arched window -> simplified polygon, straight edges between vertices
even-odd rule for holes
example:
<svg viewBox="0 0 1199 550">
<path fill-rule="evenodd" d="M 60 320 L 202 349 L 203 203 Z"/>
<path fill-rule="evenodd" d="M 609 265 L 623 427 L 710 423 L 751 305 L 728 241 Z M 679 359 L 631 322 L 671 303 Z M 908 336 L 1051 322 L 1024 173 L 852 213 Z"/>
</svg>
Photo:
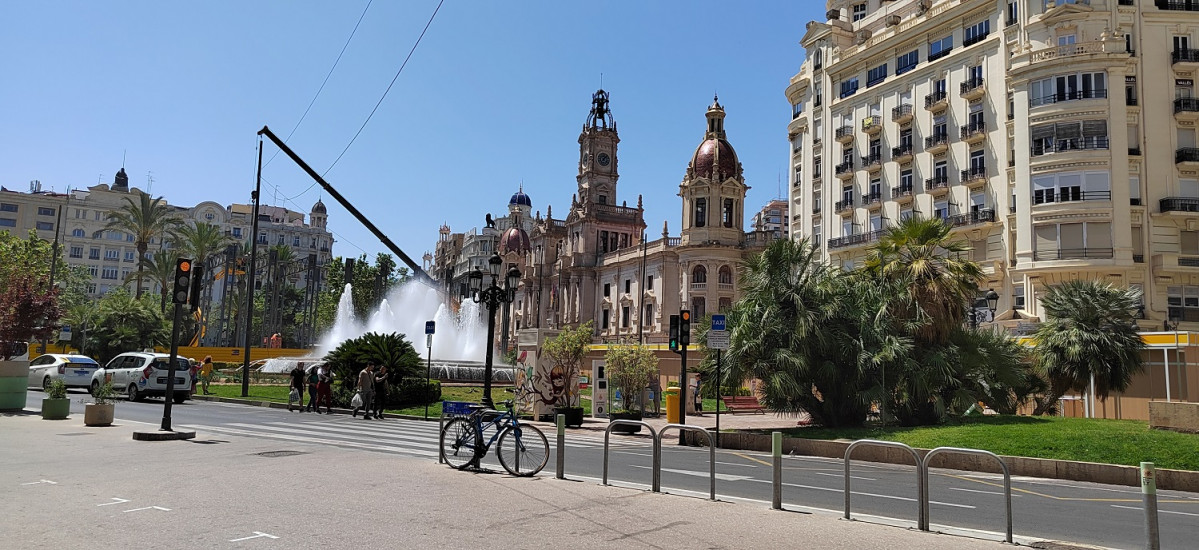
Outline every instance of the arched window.
<svg viewBox="0 0 1199 550">
<path fill-rule="evenodd" d="M 703 317 L 706 312 L 706 302 L 704 297 L 692 297 L 692 312 L 693 318 L 698 319 Z"/>
<path fill-rule="evenodd" d="M 719 283 L 724 284 L 732 284 L 732 272 L 730 266 L 724 265 L 719 268 L 718 275 L 719 279 Z"/>
<path fill-rule="evenodd" d="M 72 231 L 72 237 L 74 237 L 81 238 L 85 236 L 85 232 L 83 229 L 77 228 Z"/>
<path fill-rule="evenodd" d="M 706 268 L 702 265 L 698 265 L 693 269 L 692 276 L 692 283 L 706 283 Z"/>
<path fill-rule="evenodd" d="M 693 227 L 704 227 L 706 224 L 706 198 L 696 198 L 695 202 L 693 223 Z"/>
</svg>

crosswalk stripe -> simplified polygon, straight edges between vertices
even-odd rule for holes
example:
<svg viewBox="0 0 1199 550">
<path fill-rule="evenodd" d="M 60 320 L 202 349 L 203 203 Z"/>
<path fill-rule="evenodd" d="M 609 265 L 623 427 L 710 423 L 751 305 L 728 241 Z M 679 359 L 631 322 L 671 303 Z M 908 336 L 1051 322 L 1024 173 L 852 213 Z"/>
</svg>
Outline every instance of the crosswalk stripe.
<svg viewBox="0 0 1199 550">
<path fill-rule="evenodd" d="M 250 431 L 261 430 L 271 433 L 282 433 L 324 438 L 334 441 L 385 441 L 399 446 L 426 449 L 435 452 L 439 443 L 436 438 L 426 440 L 392 436 L 388 434 L 375 434 L 365 433 L 351 429 L 340 429 L 336 427 L 327 427 L 323 426 L 316 430 L 312 427 L 305 429 L 285 426 L 229 424 L 229 426 Z"/>
<path fill-rule="evenodd" d="M 428 453 L 417 452 L 403 447 L 373 444 L 349 441 L 332 441 L 325 439 L 288 434 L 268 433 L 256 432 L 222 426 L 190 425 L 186 427 L 200 431 L 209 431 L 224 434 L 251 437 L 260 437 L 305 443 L 322 444 L 332 444 L 338 446 L 413 455 L 414 456 L 428 456 Z"/>
</svg>

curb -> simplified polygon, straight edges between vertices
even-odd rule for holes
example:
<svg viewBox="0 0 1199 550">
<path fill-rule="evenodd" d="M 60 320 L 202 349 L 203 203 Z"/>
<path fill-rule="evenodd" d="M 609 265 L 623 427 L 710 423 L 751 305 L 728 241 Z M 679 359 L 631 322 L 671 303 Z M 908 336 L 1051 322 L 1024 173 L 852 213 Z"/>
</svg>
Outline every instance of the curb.
<svg viewBox="0 0 1199 550">
<path fill-rule="evenodd" d="M 195 431 L 168 431 L 159 430 L 155 431 L 134 431 L 132 437 L 134 441 L 157 441 L 186 440 L 193 439 L 197 436 Z"/>
</svg>

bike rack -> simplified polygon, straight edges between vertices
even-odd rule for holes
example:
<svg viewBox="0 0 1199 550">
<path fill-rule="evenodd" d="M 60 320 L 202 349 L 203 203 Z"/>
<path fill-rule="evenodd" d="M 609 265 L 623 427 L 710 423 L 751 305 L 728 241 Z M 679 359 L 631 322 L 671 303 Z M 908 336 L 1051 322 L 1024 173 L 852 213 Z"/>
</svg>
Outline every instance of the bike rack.
<svg viewBox="0 0 1199 550">
<path fill-rule="evenodd" d="M 984 450 L 948 447 L 938 447 L 928 452 L 924 457 L 923 482 L 925 490 L 921 505 L 924 524 L 922 530 L 929 531 L 929 478 L 928 465 L 934 456 L 943 453 L 971 454 L 992 457 L 1000 463 L 1004 477 L 1004 492 L 1006 504 L 1006 543 L 1013 543 L 1013 531 L 1010 475 L 1009 470 L 1004 460 L 996 454 Z"/>
<path fill-rule="evenodd" d="M 927 503 L 925 482 L 926 474 L 925 464 L 918 453 L 911 447 L 905 444 L 897 442 L 873 440 L 859 440 L 852 443 L 847 447 L 844 458 L 845 465 L 844 470 L 845 485 L 844 494 L 845 500 L 844 519 L 851 520 L 851 454 L 854 449 L 860 446 L 878 446 L 899 448 L 904 449 L 911 453 L 914 459 L 917 471 L 918 511 L 917 525 L 919 530 L 928 531 L 927 515 Z"/>
<path fill-rule="evenodd" d="M 602 481 L 602 485 L 608 485 L 609 457 L 609 440 L 612 429 L 617 425 L 628 425 L 641 426 L 648 429 L 654 442 L 653 447 L 653 463 L 655 466 L 653 469 L 653 491 L 658 493 L 658 474 L 657 465 L 660 464 L 660 454 L 661 450 L 658 441 L 657 433 L 652 426 L 645 422 L 641 421 L 625 419 L 617 419 L 611 421 L 605 432 L 604 439 L 603 458 Z"/>
<path fill-rule="evenodd" d="M 655 437 L 654 484 L 653 488 L 654 492 L 660 492 L 661 450 L 661 442 L 664 435 L 669 429 L 678 429 L 681 431 L 693 431 L 702 432 L 707 436 L 710 453 L 710 500 L 716 500 L 715 441 L 712 432 L 705 428 L 693 425 L 677 424 L 665 424 Z"/>
</svg>

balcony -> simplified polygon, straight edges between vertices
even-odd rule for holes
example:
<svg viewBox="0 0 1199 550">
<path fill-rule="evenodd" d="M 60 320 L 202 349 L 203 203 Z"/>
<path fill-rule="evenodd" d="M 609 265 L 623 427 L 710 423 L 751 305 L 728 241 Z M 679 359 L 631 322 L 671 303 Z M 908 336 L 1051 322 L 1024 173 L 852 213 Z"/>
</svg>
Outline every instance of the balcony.
<svg viewBox="0 0 1199 550">
<path fill-rule="evenodd" d="M 881 117 L 877 116 L 869 116 L 862 120 L 862 131 L 871 136 L 874 136 L 878 134 L 882 131 Z"/>
<path fill-rule="evenodd" d="M 846 125 L 838 128 L 835 132 L 835 140 L 843 144 L 848 144 L 854 140 L 854 130 L 852 126 Z"/>
<path fill-rule="evenodd" d="M 910 185 L 905 185 L 895 186 L 891 188 L 891 199 L 898 203 L 906 203 L 911 201 L 914 196 L 914 191 L 913 186 L 909 184 Z"/>
<path fill-rule="evenodd" d="M 1173 105 L 1173 109 L 1175 118 L 1181 120 L 1187 120 L 1194 121 L 1199 119 L 1199 98 L 1179 98 L 1174 100 Z"/>
<path fill-rule="evenodd" d="M 984 185 L 987 180 L 987 175 L 985 167 L 975 167 L 973 168 L 961 170 L 961 183 L 972 189 Z"/>
<path fill-rule="evenodd" d="M 964 38 L 962 42 L 962 47 L 967 47 L 986 39 L 990 33 L 988 32 L 966 38 Z"/>
<path fill-rule="evenodd" d="M 1110 259 L 1114 257 L 1114 252 L 1112 248 L 1071 248 L 1069 249 L 1045 250 L 1034 251 L 1033 256 L 1033 261 L 1071 260 L 1076 259 Z"/>
<path fill-rule="evenodd" d="M 905 103 L 893 108 L 891 113 L 892 121 L 901 124 L 912 121 L 914 117 L 912 105 Z"/>
<path fill-rule="evenodd" d="M 862 165 L 863 168 L 870 171 L 876 171 L 882 168 L 882 160 L 881 153 L 877 153 L 861 157 Z"/>
<path fill-rule="evenodd" d="M 994 222 L 996 217 L 994 209 L 989 208 L 951 216 L 946 220 L 949 225 L 953 227 L 961 227 L 986 223 Z"/>
<path fill-rule="evenodd" d="M 925 191 L 935 196 L 939 195 L 943 195 L 949 191 L 949 179 L 947 175 L 940 175 L 925 179 Z"/>
<path fill-rule="evenodd" d="M 1175 157 L 1175 163 L 1181 167 L 1194 167 L 1199 166 L 1199 148 L 1191 147 L 1184 147 L 1176 150 Z"/>
<path fill-rule="evenodd" d="M 1132 258 L 1134 263 L 1143 263 L 1145 262 L 1144 255 L 1142 254 L 1133 254 Z"/>
<path fill-rule="evenodd" d="M 987 129 L 985 121 L 977 121 L 960 127 L 960 139 L 970 144 L 976 144 L 981 142 L 985 139 Z"/>
<path fill-rule="evenodd" d="M 1142 150 L 1138 147 L 1130 147 L 1128 150 L 1128 155 L 1131 156 L 1141 156 L 1142 154 Z"/>
<path fill-rule="evenodd" d="M 1159 201 L 1160 213 L 1176 212 L 1193 213 L 1199 212 L 1199 198 L 1183 197 L 1166 197 Z"/>
<path fill-rule="evenodd" d="M 944 91 L 937 91 L 925 96 L 925 107 L 927 110 L 935 112 L 943 110 L 948 107 L 948 94 Z"/>
<path fill-rule="evenodd" d="M 841 248 L 865 244 L 876 241 L 883 234 L 883 230 L 870 231 L 872 232 L 844 236 L 828 240 L 828 247 L 831 249 Z"/>
<path fill-rule="evenodd" d="M 876 191 L 863 195 L 863 203 L 867 205 L 876 204 L 881 204 L 882 200 L 882 195 L 881 191 Z"/>
<path fill-rule="evenodd" d="M 1057 154 L 1082 150 L 1089 150 L 1108 149 L 1109 145 L 1109 139 L 1105 136 L 1097 136 L 1093 137 L 1088 137 L 1058 140 L 1050 143 L 1044 143 L 1038 142 L 1033 145 L 1031 149 L 1031 156 L 1036 157 L 1048 154 Z"/>
<path fill-rule="evenodd" d="M 854 168 L 854 164 L 851 159 L 837 165 L 835 168 L 835 174 L 837 178 L 843 179 L 847 179 L 853 176 Z"/>
<path fill-rule="evenodd" d="M 1176 69 L 1185 70 L 1191 70 L 1199 67 L 1199 49 L 1184 49 L 1182 50 L 1176 50 L 1171 52 L 1171 63 Z"/>
<path fill-rule="evenodd" d="M 1083 191 L 1078 187 L 1059 188 L 1055 194 L 1052 189 L 1047 192 L 1038 191 L 1034 192 L 1032 199 L 1034 206 L 1038 205 L 1084 201 L 1111 201 L 1111 191 Z"/>
<path fill-rule="evenodd" d="M 818 171 L 813 171 L 812 180 L 815 183 L 819 183 L 820 179 L 821 179 L 820 172 Z"/>
<path fill-rule="evenodd" d="M 853 198 L 835 202 L 835 213 L 842 214 L 853 211 L 854 203 Z"/>
<path fill-rule="evenodd" d="M 904 163 L 911 161 L 914 155 L 913 147 L 909 144 L 904 144 L 892 148 L 892 158 L 895 162 Z"/>
<path fill-rule="evenodd" d="M 980 98 L 985 94 L 984 79 L 980 77 L 970 79 L 960 84 L 960 96 L 968 100 L 972 100 Z"/>
<path fill-rule="evenodd" d="M 1158 9 L 1164 10 L 1187 11 L 1199 11 L 1199 2 L 1195 2 L 1194 0 L 1156 0 L 1155 4 Z"/>
<path fill-rule="evenodd" d="M 944 132 L 945 133 L 937 133 L 931 136 L 926 137 L 925 142 L 925 150 L 930 153 L 934 154 L 938 154 L 947 150 L 949 146 L 948 133 Z"/>
<path fill-rule="evenodd" d="M 821 207 L 818 203 L 812 207 L 812 213 L 813 215 L 817 215 L 821 214 Z"/>
<path fill-rule="evenodd" d="M 1029 62 L 1034 63 L 1057 59 L 1093 54 L 1100 54 L 1105 52 L 1103 41 L 1091 41 L 1059 46 L 1052 46 L 1034 51 L 1029 55 Z M 1123 43 L 1118 46 L 1123 49 Z"/>
</svg>

